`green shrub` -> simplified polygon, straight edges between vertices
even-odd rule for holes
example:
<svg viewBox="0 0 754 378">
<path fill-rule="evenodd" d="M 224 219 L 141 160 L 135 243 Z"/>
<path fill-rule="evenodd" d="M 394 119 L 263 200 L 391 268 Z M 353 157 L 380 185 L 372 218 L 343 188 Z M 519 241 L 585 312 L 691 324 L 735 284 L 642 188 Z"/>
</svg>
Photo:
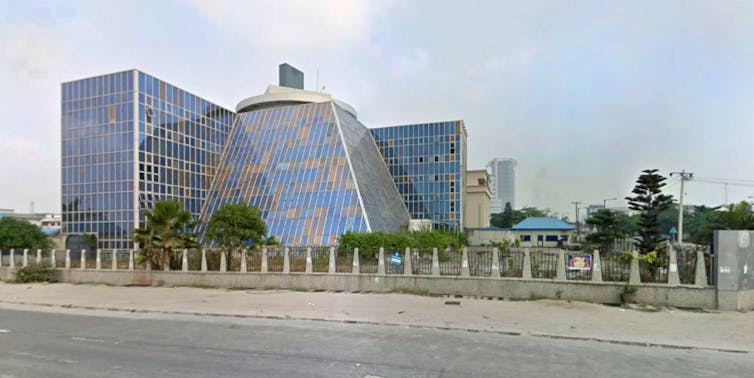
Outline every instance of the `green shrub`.
<svg viewBox="0 0 754 378">
<path fill-rule="evenodd" d="M 359 248 L 360 257 L 369 258 L 374 258 L 374 254 L 380 247 L 384 247 L 385 251 L 403 251 L 406 247 L 418 249 L 422 251 L 430 250 L 437 247 L 442 255 L 444 249 L 448 247 L 456 249 L 462 248 L 466 241 L 464 234 L 460 232 L 441 230 L 435 230 L 433 231 L 420 231 L 380 232 L 347 232 L 339 237 L 339 252 L 348 254 L 355 248 Z"/>
<path fill-rule="evenodd" d="M 54 269 L 50 264 L 45 263 L 39 264 L 33 263 L 25 267 L 19 268 L 16 272 L 16 277 L 15 281 L 20 283 L 39 282 L 55 282 Z"/>
</svg>

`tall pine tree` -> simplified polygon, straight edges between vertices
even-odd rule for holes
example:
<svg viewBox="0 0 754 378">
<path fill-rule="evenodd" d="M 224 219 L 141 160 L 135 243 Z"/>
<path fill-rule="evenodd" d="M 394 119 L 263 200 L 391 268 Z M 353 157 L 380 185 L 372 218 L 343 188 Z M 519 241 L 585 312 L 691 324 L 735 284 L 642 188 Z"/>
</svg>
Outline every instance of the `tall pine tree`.
<svg viewBox="0 0 754 378">
<path fill-rule="evenodd" d="M 657 245 L 662 239 L 665 230 L 660 230 L 660 224 L 658 220 L 659 213 L 670 207 L 672 203 L 672 196 L 668 195 L 662 194 L 662 187 L 664 187 L 666 178 L 659 174 L 657 169 L 649 169 L 643 171 L 637 180 L 637 183 L 632 192 L 635 196 L 626 198 L 629 202 L 629 208 L 635 211 L 639 212 L 638 231 L 641 240 L 636 241 L 635 244 L 639 249 L 640 253 L 644 254 L 655 250 Z"/>
</svg>

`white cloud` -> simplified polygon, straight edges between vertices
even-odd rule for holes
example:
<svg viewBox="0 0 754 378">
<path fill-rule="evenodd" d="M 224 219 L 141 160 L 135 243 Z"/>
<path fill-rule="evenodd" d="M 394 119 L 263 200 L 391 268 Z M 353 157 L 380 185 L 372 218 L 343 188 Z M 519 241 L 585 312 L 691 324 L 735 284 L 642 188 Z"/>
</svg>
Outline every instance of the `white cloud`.
<svg viewBox="0 0 754 378">
<path fill-rule="evenodd" d="M 311 1 L 307 0 L 277 1 L 240 1 L 224 0 L 218 1 L 196 0 L 185 0 L 195 9 L 225 31 L 244 38 L 253 46 L 275 51 L 289 51 L 302 52 L 333 48 L 355 44 L 368 38 L 372 20 L 383 3 L 371 3 L 361 0 L 344 1 L 330 0 Z"/>
</svg>

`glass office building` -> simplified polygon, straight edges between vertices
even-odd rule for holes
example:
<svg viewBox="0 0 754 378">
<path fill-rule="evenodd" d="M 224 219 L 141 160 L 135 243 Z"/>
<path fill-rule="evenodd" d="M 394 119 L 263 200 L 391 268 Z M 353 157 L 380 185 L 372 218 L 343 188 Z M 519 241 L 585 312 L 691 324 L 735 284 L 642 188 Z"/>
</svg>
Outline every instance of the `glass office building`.
<svg viewBox="0 0 754 378">
<path fill-rule="evenodd" d="M 233 112 L 137 70 L 130 70 L 64 83 L 61 88 L 62 168 L 62 232 L 68 234 L 95 234 L 98 238 L 98 248 L 132 248 L 133 229 L 139 224 L 140 211 L 151 209 L 155 200 L 176 200 L 198 217 L 217 165 L 225 141 L 235 116 Z"/>
<path fill-rule="evenodd" d="M 435 229 L 463 229 L 463 204 L 464 172 L 466 172 L 466 131 L 463 121 L 449 121 L 444 122 L 417 124 L 377 128 L 370 130 L 381 152 L 395 184 L 403 199 L 412 219 L 432 219 Z"/>
<path fill-rule="evenodd" d="M 345 231 L 384 231 L 404 229 L 408 224 L 409 216 L 370 133 L 355 117 L 355 111 L 346 111 L 334 101 L 317 102 L 293 101 L 297 95 L 323 97 L 309 92 L 283 89 L 273 86 L 268 91 L 284 91 L 288 99 L 284 101 L 277 97 L 267 107 L 263 100 L 248 107 L 249 111 L 243 111 L 244 104 L 239 104 L 239 113 L 200 219 L 206 223 L 217 209 L 228 203 L 244 203 L 258 207 L 267 225 L 269 234 L 285 245 L 333 245 Z M 273 97 L 280 93 L 267 94 Z"/>
</svg>

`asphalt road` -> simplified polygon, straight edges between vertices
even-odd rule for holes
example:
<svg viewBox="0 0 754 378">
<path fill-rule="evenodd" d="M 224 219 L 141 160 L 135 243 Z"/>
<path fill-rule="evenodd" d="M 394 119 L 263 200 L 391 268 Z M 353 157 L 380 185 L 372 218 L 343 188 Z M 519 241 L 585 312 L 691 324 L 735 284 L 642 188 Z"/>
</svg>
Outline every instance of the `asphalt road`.
<svg viewBox="0 0 754 378">
<path fill-rule="evenodd" d="M 0 313 L 0 377 L 151 377 L 224 377 L 233 376 L 256 377 L 362 377 L 369 376 L 402 377 L 583 376 L 754 376 L 754 355 L 702 350 L 682 350 L 609 344 L 592 341 L 580 341 L 459 331 L 312 321 L 209 317 L 181 315 L 125 313 L 101 311 L 81 311 L 77 314 L 21 311 L 2 309 Z"/>
</svg>

